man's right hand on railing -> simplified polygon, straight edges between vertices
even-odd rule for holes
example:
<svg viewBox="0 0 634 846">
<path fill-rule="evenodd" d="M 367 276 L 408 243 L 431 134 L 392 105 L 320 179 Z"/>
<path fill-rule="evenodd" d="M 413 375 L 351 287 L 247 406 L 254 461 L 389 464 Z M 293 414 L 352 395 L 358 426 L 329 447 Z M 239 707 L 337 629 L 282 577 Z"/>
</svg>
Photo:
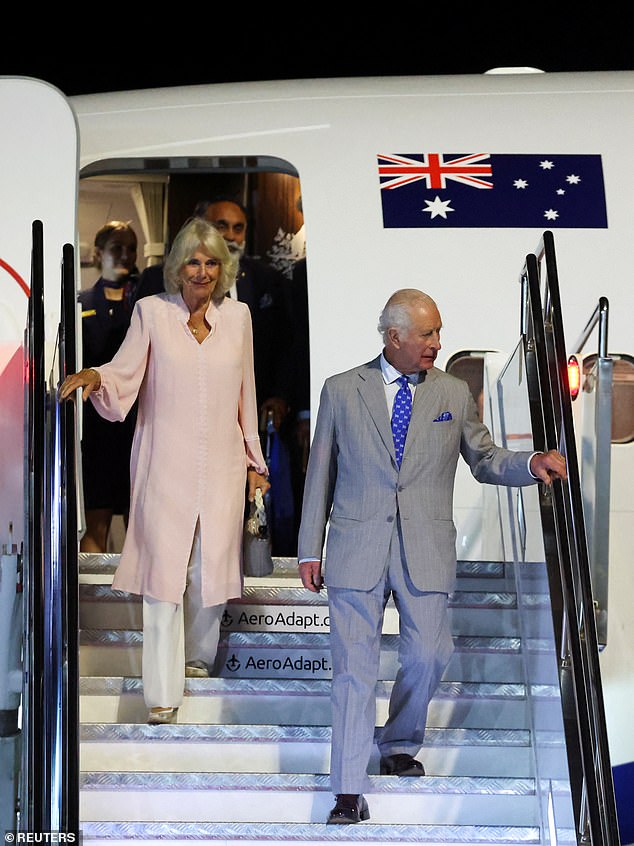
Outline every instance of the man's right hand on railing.
<svg viewBox="0 0 634 846">
<path fill-rule="evenodd" d="M 530 459 L 530 471 L 534 477 L 549 485 L 556 479 L 564 480 L 567 478 L 566 461 L 564 457 L 557 451 L 552 449 L 547 452 L 538 452 Z"/>
</svg>

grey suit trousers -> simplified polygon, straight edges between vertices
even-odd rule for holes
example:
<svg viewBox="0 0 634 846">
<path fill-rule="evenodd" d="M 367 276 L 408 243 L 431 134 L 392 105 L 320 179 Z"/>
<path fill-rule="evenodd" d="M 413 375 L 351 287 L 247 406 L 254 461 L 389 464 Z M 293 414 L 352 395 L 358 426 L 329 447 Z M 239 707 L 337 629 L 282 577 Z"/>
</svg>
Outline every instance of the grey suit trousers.
<svg viewBox="0 0 634 846">
<path fill-rule="evenodd" d="M 399 519 L 396 519 L 388 557 L 382 577 L 376 587 L 369 591 L 328 587 L 331 650 L 333 664 L 332 699 L 332 732 L 330 776 L 332 793 L 366 793 L 369 787 L 367 770 L 372 751 L 376 721 L 376 687 L 379 669 L 382 624 L 386 605 L 391 594 L 399 614 L 399 668 L 390 699 L 388 719 L 384 727 L 376 732 L 380 755 L 407 753 L 415 756 L 423 745 L 428 707 L 453 652 L 453 644 L 448 615 L 448 597 L 446 593 L 419 591 L 411 582 L 404 553 Z"/>
</svg>

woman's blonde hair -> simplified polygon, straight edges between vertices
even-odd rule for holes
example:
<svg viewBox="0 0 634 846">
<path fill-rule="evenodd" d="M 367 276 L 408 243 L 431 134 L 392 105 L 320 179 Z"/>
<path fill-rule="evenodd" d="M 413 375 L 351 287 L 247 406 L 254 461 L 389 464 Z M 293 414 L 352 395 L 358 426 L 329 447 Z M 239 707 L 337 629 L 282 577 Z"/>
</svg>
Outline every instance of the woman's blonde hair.
<svg viewBox="0 0 634 846">
<path fill-rule="evenodd" d="M 234 283 L 237 272 L 237 262 L 231 255 L 223 237 L 213 224 L 201 218 L 192 218 L 185 223 L 176 236 L 164 264 L 164 274 L 165 288 L 168 293 L 178 293 L 182 288 L 181 270 L 197 250 L 201 249 L 221 263 L 220 275 L 212 294 L 213 301 L 221 301 Z"/>
</svg>

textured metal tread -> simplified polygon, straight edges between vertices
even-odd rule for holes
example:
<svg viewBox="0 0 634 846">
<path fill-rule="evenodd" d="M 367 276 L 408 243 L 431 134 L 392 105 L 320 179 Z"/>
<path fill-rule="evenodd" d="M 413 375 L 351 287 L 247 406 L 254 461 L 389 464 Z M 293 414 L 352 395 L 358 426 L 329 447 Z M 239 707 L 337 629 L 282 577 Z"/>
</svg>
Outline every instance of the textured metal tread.
<svg viewBox="0 0 634 846">
<path fill-rule="evenodd" d="M 212 773 L 206 772 L 158 773 L 149 771 L 93 772 L 80 772 L 79 783 L 80 791 L 105 790 L 176 790 L 253 791 L 274 793 L 289 792 L 296 794 L 302 792 L 330 792 L 330 775 L 259 773 Z M 369 775 L 368 780 L 373 794 L 442 795 L 535 796 L 536 784 L 534 778 L 454 776 L 428 776 L 424 778 L 408 779 Z"/>
<path fill-rule="evenodd" d="M 323 606 L 327 605 L 327 590 L 315 595 L 300 586 L 270 586 L 262 584 L 245 584 L 242 597 L 230 600 L 228 606 L 250 605 L 256 603 L 270 605 L 293 605 L 297 604 Z M 455 590 L 449 597 L 449 607 L 465 608 L 502 608 L 515 610 L 517 606 L 516 593 L 508 590 L 492 591 L 483 586 L 483 590 Z M 124 602 L 141 603 L 141 596 L 113 589 L 110 584 L 96 583 L 86 583 L 79 586 L 80 601 L 90 602 Z M 543 604 L 543 597 L 540 593 L 534 597 L 526 593 L 523 598 L 524 604 Z M 388 606 L 393 606 L 393 600 L 389 599 Z"/>
<path fill-rule="evenodd" d="M 219 644 L 219 650 L 228 646 L 237 647 L 272 647 L 286 649 L 298 648 L 305 649 L 329 649 L 329 633 L 295 632 L 236 632 L 223 632 Z M 517 654 L 521 651 L 521 640 L 516 637 L 495 637 L 457 635 L 453 638 L 456 651 L 497 652 Z M 83 629 L 80 633 L 80 646 L 98 645 L 135 646 L 141 645 L 143 641 L 143 634 L 141 630 L 133 629 Z M 381 642 L 383 650 L 398 651 L 399 635 L 382 634 Z M 533 641 L 533 649 L 539 648 L 540 641 Z M 548 645 L 548 641 L 544 641 L 544 646 Z"/>
<path fill-rule="evenodd" d="M 220 645 L 249 646 L 292 648 L 329 648 L 329 633 L 291 632 L 237 632 L 226 632 L 221 635 Z M 516 637 L 503 637 L 469 636 L 455 635 L 453 639 L 455 649 L 461 651 L 465 650 L 506 652 L 516 654 L 520 651 L 521 643 L 520 639 Z M 382 634 L 381 639 L 381 646 L 383 650 L 397 651 L 399 646 L 400 638 L 398 634 Z"/>
<path fill-rule="evenodd" d="M 459 560 L 457 564 L 457 573 L 458 577 L 467 576 L 480 576 L 484 578 L 499 578 L 505 576 L 507 571 L 512 572 L 513 564 L 508 562 Z M 118 565 L 120 557 L 120 553 L 107 553 L 103 554 L 91 553 L 78 553 L 79 573 L 113 573 Z M 297 574 L 297 557 L 277 557 L 273 559 L 274 565 L 273 575 L 280 574 Z M 266 576 L 259 581 L 266 581 Z M 536 567 L 543 566 L 540 562 Z"/>
<path fill-rule="evenodd" d="M 187 679 L 185 683 L 185 696 L 200 695 L 216 695 L 311 696 L 330 696 L 331 685 L 329 680 L 315 679 L 240 679 L 215 677 L 206 679 Z M 434 698 L 457 699 L 526 699 L 526 686 L 519 683 L 497 683 L 448 681 L 440 683 Z M 80 695 L 102 695 L 143 694 L 141 678 L 126 676 L 95 676 L 80 678 Z M 558 687 L 551 685 L 531 685 L 533 698 L 558 701 L 560 696 Z M 376 691 L 378 697 L 389 697 L 393 684 L 384 681 L 377 684 Z"/>
<path fill-rule="evenodd" d="M 214 677 L 205 679 L 186 679 L 185 684 L 186 695 L 198 694 L 207 695 L 248 695 L 319 696 L 330 697 L 331 683 L 325 680 L 297 679 L 277 679 L 279 680 L 219 678 Z M 143 688 L 141 678 L 129 676 L 100 676 L 88 677 L 80 678 L 80 695 L 100 695 L 143 694 Z"/>
<path fill-rule="evenodd" d="M 357 826 L 338 827 L 315 823 L 172 823 L 118 823 L 91 821 L 81 825 L 84 841 L 109 840 L 155 840 L 165 842 L 180 840 L 256 842 L 266 841 L 305 842 L 362 842 L 403 844 L 416 843 L 432 845 L 473 844 L 507 846 L 537 846 L 541 843 L 538 827 L 504 826 L 374 824 L 370 821 Z M 577 841 L 558 838 L 558 844 L 572 843 Z"/>
<path fill-rule="evenodd" d="M 263 583 L 256 585 L 245 585 L 242 598 L 230 600 L 229 605 L 238 605 L 249 604 L 255 600 L 269 604 L 295 604 L 299 600 L 304 604 L 327 605 L 327 589 L 318 594 L 314 594 L 302 587 L 269 587 Z M 449 595 L 449 607 L 472 607 L 517 608 L 516 593 L 509 590 L 491 591 L 484 584 L 482 590 L 457 590 Z M 394 605 L 393 600 L 389 599 L 388 605 Z"/>
<path fill-rule="evenodd" d="M 213 743 L 221 742 L 278 743 L 302 742 L 313 743 L 330 743 L 331 727 L 281 725 L 221 725 L 175 724 L 159 726 L 131 723 L 118 724 L 102 723 L 83 723 L 80 728 L 80 739 L 82 743 L 93 742 L 138 742 L 149 741 Z M 530 731 L 521 729 L 427 728 L 425 737 L 424 748 L 475 745 L 490 747 L 526 747 L 530 745 Z M 545 744 L 549 741 L 545 735 L 541 740 Z"/>
</svg>

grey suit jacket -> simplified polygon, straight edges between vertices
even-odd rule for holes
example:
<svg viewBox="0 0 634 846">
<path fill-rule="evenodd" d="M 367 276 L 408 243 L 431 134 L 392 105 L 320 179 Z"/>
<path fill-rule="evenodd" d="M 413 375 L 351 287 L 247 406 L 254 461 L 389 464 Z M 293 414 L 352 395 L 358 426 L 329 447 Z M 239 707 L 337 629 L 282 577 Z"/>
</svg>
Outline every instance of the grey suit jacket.
<svg viewBox="0 0 634 846">
<path fill-rule="evenodd" d="M 467 383 L 434 368 L 422 374 L 416 391 L 401 469 L 397 467 L 379 357 L 371 362 L 327 379 L 322 389 L 316 425 L 307 471 L 298 544 L 298 558 L 322 559 L 326 526 L 329 522 L 323 577 L 327 586 L 371 590 L 378 582 L 385 567 L 395 520 L 400 516 L 406 561 L 412 582 L 421 590 L 449 592 L 453 591 L 456 567 L 456 532 L 453 520 L 453 488 L 458 457 L 460 453 L 478 481 L 519 487 L 537 482 L 528 471 L 529 452 L 510 451 L 494 445 L 488 429 L 480 421 Z"/>
</svg>

